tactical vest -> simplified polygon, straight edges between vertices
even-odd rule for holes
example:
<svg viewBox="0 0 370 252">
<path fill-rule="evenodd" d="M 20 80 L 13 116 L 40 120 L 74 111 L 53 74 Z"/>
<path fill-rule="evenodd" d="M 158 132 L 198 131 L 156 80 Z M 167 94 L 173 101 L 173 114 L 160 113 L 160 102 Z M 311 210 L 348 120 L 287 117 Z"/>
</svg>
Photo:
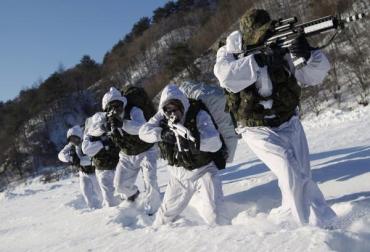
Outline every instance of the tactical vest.
<svg viewBox="0 0 370 252">
<path fill-rule="evenodd" d="M 88 174 L 94 174 L 95 172 L 95 167 L 91 165 L 89 166 L 80 166 L 79 168 L 83 173 Z"/>
<path fill-rule="evenodd" d="M 190 144 L 190 151 L 186 152 L 179 152 L 178 149 L 177 144 L 172 144 L 161 142 L 159 145 L 161 152 L 161 157 L 168 160 L 169 165 L 183 167 L 188 170 L 193 170 L 199 168 L 208 164 L 212 161 L 214 161 L 219 169 L 225 168 L 226 162 L 220 151 L 214 153 L 208 152 L 204 152 L 199 150 L 200 136 L 196 121 L 196 117 L 200 110 L 205 110 L 211 115 L 208 111 L 205 106 L 202 102 L 197 100 L 189 99 L 190 106 L 186 114 L 185 119 L 184 125 L 191 133 L 196 140 L 195 145 Z M 167 120 L 163 119 L 162 125 L 167 125 Z M 215 161 L 216 156 L 223 158 L 217 160 L 221 162 L 218 162 Z"/>
<path fill-rule="evenodd" d="M 95 167 L 91 165 L 85 166 L 83 166 L 79 164 L 77 165 L 73 165 L 73 167 L 77 170 L 81 171 L 86 174 L 94 174 L 95 172 Z M 72 156 L 76 156 L 80 161 L 80 157 L 78 156 L 76 146 L 73 145 L 70 150 L 69 155 Z M 79 148 L 80 154 L 84 155 L 82 151 L 80 146 L 77 148 Z"/>
<path fill-rule="evenodd" d="M 296 108 L 299 104 L 301 92 L 301 88 L 297 82 L 293 74 L 288 71 L 289 67 L 286 61 L 280 61 L 282 64 L 275 64 L 268 66 L 268 71 L 272 84 L 273 88 L 271 96 L 263 97 L 259 94 L 255 85 L 250 86 L 237 93 L 231 93 L 227 92 L 227 111 L 233 114 L 236 120 L 244 126 L 251 127 L 261 126 L 276 127 L 289 120 L 295 113 Z M 259 103 L 262 101 L 266 101 L 269 100 L 273 100 L 272 109 L 266 109 Z"/>
<path fill-rule="evenodd" d="M 119 150 L 111 141 L 109 145 L 108 143 L 108 149 L 102 148 L 92 159 L 93 163 L 95 166 L 97 170 L 114 170 L 116 167 L 119 160 Z"/>
<path fill-rule="evenodd" d="M 146 151 L 151 148 L 154 144 L 152 143 L 148 143 L 141 140 L 138 135 L 131 135 L 126 132 L 122 129 L 123 136 L 118 136 L 112 137 L 113 142 L 115 143 L 117 147 L 119 147 L 121 151 L 125 153 L 127 155 L 137 155 Z M 133 106 L 133 105 L 128 104 L 125 108 L 125 114 L 124 119 L 127 120 L 131 120 L 130 115 L 131 110 Z"/>
</svg>

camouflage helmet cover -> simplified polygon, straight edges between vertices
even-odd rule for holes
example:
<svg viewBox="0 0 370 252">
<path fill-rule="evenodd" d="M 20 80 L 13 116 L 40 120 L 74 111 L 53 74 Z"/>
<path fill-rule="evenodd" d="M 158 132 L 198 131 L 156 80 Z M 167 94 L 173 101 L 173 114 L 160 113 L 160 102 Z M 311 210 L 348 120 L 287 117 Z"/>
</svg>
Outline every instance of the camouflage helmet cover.
<svg viewBox="0 0 370 252">
<path fill-rule="evenodd" d="M 269 29 L 272 21 L 268 12 L 264 10 L 260 9 L 251 9 L 246 12 L 240 19 L 240 30 L 242 34 L 245 45 L 257 45 L 263 42 L 263 38 L 264 38 L 266 33 Z"/>
</svg>

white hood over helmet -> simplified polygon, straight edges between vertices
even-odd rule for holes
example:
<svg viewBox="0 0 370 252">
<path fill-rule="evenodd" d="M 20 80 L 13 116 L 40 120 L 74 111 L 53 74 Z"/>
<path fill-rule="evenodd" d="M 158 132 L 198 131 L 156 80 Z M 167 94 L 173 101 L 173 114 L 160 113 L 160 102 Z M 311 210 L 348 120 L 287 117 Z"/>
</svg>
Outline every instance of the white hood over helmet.
<svg viewBox="0 0 370 252">
<path fill-rule="evenodd" d="M 127 103 L 127 99 L 123 96 L 122 96 L 121 92 L 114 87 L 111 87 L 109 91 L 103 96 L 102 103 L 102 107 L 103 111 L 105 111 L 107 107 L 108 103 L 112 102 L 110 101 L 115 101 L 115 100 L 123 102 L 123 106 L 125 107 Z"/>
<path fill-rule="evenodd" d="M 163 113 L 164 113 L 163 108 L 166 104 L 167 105 L 170 100 L 179 100 L 182 104 L 184 108 L 184 115 L 188 111 L 190 104 L 188 99 L 182 91 L 174 84 L 169 84 L 163 89 L 160 100 L 159 106 L 159 110 Z"/>
<path fill-rule="evenodd" d="M 72 128 L 68 129 L 67 134 L 67 139 L 72 136 L 76 136 L 80 138 L 81 140 L 83 137 L 83 129 L 78 125 L 73 126 Z"/>
</svg>

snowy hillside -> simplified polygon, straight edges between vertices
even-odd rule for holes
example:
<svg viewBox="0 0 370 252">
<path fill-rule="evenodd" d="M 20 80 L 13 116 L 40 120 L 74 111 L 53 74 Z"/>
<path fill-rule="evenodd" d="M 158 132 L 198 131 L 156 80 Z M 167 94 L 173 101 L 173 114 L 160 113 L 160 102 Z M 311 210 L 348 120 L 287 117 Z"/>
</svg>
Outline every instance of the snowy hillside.
<svg viewBox="0 0 370 252">
<path fill-rule="evenodd" d="M 91 211 L 85 208 L 79 189 L 78 178 L 74 177 L 50 184 L 41 184 L 36 180 L 0 194 L 0 251 L 178 251 L 352 251 L 370 251 L 370 117 L 370 107 L 362 107 L 350 112 L 329 110 L 318 117 L 307 116 L 304 122 L 310 146 L 314 180 L 318 182 L 325 196 L 339 217 L 333 230 L 324 230 L 309 226 L 298 227 L 287 219 L 276 218 L 273 214 L 269 214 L 270 210 L 278 206 L 281 198 L 275 177 L 268 170 L 251 152 L 245 143 L 239 142 L 235 161 L 225 170 L 221 172 L 226 206 L 222 213 L 231 218 L 232 225 L 209 227 L 204 224 L 194 209 L 190 205 L 175 223 L 155 229 L 150 227 L 153 217 L 147 216 L 135 207 L 123 203 L 116 207 Z M 160 162 L 158 174 L 161 191 L 164 192 L 168 176 L 165 165 Z M 196 198 L 190 204 L 196 204 Z"/>
</svg>

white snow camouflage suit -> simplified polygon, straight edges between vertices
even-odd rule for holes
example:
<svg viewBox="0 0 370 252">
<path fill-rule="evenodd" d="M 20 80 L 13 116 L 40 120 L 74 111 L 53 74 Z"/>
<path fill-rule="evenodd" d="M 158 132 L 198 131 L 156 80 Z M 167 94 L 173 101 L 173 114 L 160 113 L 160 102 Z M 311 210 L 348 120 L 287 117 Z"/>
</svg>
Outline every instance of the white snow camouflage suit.
<svg viewBox="0 0 370 252">
<path fill-rule="evenodd" d="M 182 167 L 174 166 L 169 166 L 170 180 L 167 186 L 163 201 L 158 211 L 153 225 L 155 226 L 167 223 L 173 221 L 186 207 L 194 194 L 200 197 L 202 204 L 197 206 L 198 210 L 200 214 L 207 224 L 213 225 L 217 223 L 219 205 L 223 199 L 223 195 L 220 181 L 217 174 L 217 168 L 213 161 L 206 165 L 191 171 Z M 169 100 L 174 99 L 180 100 L 184 107 L 184 115 L 189 108 L 189 102 L 186 96 L 174 85 L 168 85 L 162 92 L 160 101 L 159 110 L 140 130 L 139 136 L 144 141 L 152 143 L 161 141 L 161 134 L 162 130 L 160 123 L 164 117 L 163 105 Z M 221 148 L 222 144 L 219 133 L 216 129 L 209 114 L 202 110 L 196 115 L 196 122 L 200 135 L 200 150 L 207 152 L 216 152 Z M 183 117 L 180 123 L 183 123 L 185 116 Z"/>
<path fill-rule="evenodd" d="M 277 127 L 246 127 L 242 133 L 243 138 L 257 157 L 263 161 L 277 177 L 282 196 L 282 206 L 278 209 L 292 214 L 297 223 L 302 224 L 308 223 L 318 226 L 324 226 L 336 216 L 333 210 L 329 207 L 316 183 L 312 180 L 307 140 L 302 126 L 297 114 L 288 121 Z M 240 52 L 241 46 L 241 35 L 239 31 L 235 31 L 228 36 L 225 46 L 218 49 L 214 73 L 218 79 L 221 86 L 230 92 L 237 93 L 251 85 L 255 84 L 260 95 L 266 97 L 272 94 L 272 84 L 267 72 L 267 67 L 258 67 L 253 55 L 249 55 L 240 59 L 235 59 L 232 53 Z M 285 60 L 289 63 L 290 72 L 294 74 L 296 79 L 301 86 L 317 85 L 322 82 L 330 69 L 330 65 L 325 55 L 319 50 L 313 50 L 306 66 L 299 69 L 294 68 L 290 55 L 286 53 Z"/>
<path fill-rule="evenodd" d="M 96 177 L 95 173 L 86 173 L 79 169 L 79 177 L 81 193 L 86 203 L 89 208 L 98 208 L 100 205 L 100 200 L 101 194 L 99 186 Z M 72 143 L 68 143 L 59 153 L 58 156 L 59 160 L 65 163 L 72 163 L 71 149 L 74 147 Z M 76 153 L 80 160 L 80 166 L 92 166 L 91 158 L 84 154 L 81 149 L 81 146 L 75 146 L 76 150 Z M 78 126 L 74 126 L 67 131 L 67 140 L 71 136 L 78 136 L 82 141 L 82 129 Z"/>
<path fill-rule="evenodd" d="M 126 199 L 138 192 L 138 188 L 135 184 L 139 172 L 141 169 L 144 186 L 144 190 L 141 194 L 140 199 L 144 202 L 140 202 L 144 205 L 145 211 L 149 214 L 154 214 L 158 209 L 161 202 L 158 184 L 157 183 L 157 152 L 154 146 L 148 150 L 137 155 L 127 155 L 122 150 L 119 154 L 119 161 L 116 168 L 114 183 L 117 192 Z M 130 120 L 124 118 L 122 128 L 126 133 L 132 135 L 138 135 L 141 127 L 146 121 L 143 111 L 140 108 L 133 106 L 130 112 Z M 104 111 L 111 101 L 125 99 L 118 90 L 112 88 L 104 95 L 102 105 Z M 126 101 L 123 102 L 126 106 Z"/>
<path fill-rule="evenodd" d="M 104 126 L 106 122 L 104 112 L 98 112 L 86 121 L 91 120 L 91 125 L 88 126 L 86 125 L 85 133 L 83 137 L 82 148 L 83 152 L 87 154 L 88 156 L 93 157 L 99 153 L 103 148 L 107 148 L 102 141 L 92 141 L 92 137 L 98 137 L 102 136 L 105 132 Z M 115 167 L 111 167 L 111 169 L 103 170 L 96 169 L 96 174 L 99 185 L 101 189 L 103 201 L 102 204 L 105 207 L 109 207 L 113 206 L 117 204 L 116 200 L 114 196 L 114 186 L 113 184 L 115 171 Z"/>
</svg>

